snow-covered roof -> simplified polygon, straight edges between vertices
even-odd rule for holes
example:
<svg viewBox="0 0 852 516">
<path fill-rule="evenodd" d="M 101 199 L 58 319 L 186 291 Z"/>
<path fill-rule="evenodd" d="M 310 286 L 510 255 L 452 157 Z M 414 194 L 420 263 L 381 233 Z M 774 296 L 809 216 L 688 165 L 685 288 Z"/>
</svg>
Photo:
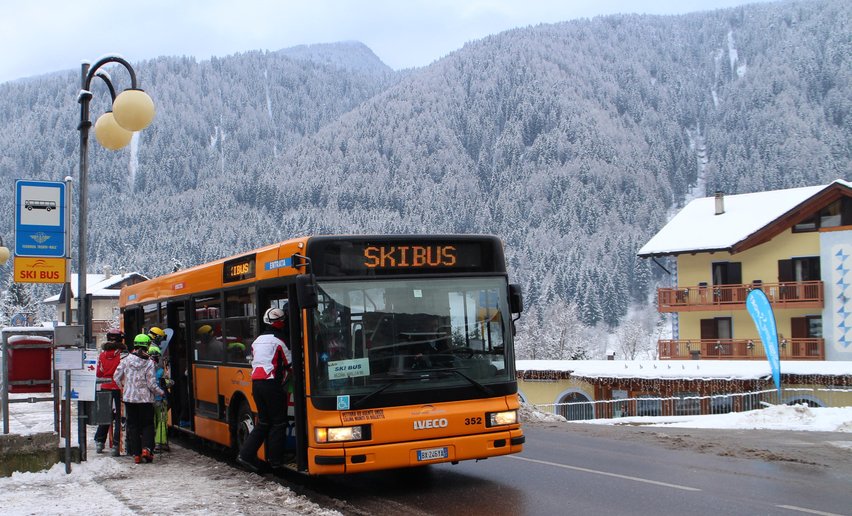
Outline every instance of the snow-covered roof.
<svg viewBox="0 0 852 516">
<path fill-rule="evenodd" d="M 94 298 L 113 298 L 118 299 L 120 295 L 120 288 L 114 288 L 126 280 L 133 277 L 138 277 L 142 279 L 148 278 L 135 271 L 130 273 L 105 275 L 103 274 L 87 274 L 86 279 L 86 291 Z M 71 274 L 71 284 L 72 294 L 76 299 L 78 284 L 78 274 Z M 47 298 L 43 302 L 47 304 L 59 303 L 61 293 Z"/>
<path fill-rule="evenodd" d="M 689 203 L 678 213 L 653 237 L 639 250 L 638 256 L 661 256 L 696 251 L 712 251 L 729 250 L 736 244 L 744 240 L 825 189 L 837 184 L 852 188 L 852 183 L 839 179 L 826 185 L 724 196 L 724 214 L 715 215 L 715 196 L 696 199 Z"/>
<path fill-rule="evenodd" d="M 709 380 L 713 379 L 742 380 L 750 380 L 764 378 L 772 375 L 768 361 L 754 360 L 641 360 L 633 361 L 615 360 L 518 360 L 515 367 L 519 371 L 549 371 L 570 372 L 572 376 L 586 378 L 623 378 Z M 852 375 L 852 361 L 782 361 L 780 367 L 782 374 L 830 376 Z"/>
</svg>

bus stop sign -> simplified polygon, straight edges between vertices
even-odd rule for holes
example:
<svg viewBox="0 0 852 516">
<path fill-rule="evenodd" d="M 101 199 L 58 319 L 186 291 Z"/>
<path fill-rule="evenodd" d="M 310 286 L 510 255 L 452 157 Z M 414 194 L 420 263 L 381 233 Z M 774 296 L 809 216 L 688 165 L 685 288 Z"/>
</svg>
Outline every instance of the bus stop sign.
<svg viewBox="0 0 852 516">
<path fill-rule="evenodd" d="M 16 222 L 15 255 L 26 257 L 52 257 L 57 258 L 65 256 L 66 234 L 66 185 L 62 182 L 52 182 L 16 180 Z"/>
</svg>

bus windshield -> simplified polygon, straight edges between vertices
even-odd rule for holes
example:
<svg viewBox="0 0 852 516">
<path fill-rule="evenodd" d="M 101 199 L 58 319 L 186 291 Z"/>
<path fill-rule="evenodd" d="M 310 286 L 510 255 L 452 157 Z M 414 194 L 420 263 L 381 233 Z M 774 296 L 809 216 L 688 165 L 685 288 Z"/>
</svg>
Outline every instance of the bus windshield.
<svg viewBox="0 0 852 516">
<path fill-rule="evenodd" d="M 462 386 L 472 387 L 483 394 L 492 394 L 489 385 L 503 384 L 514 379 L 511 356 L 511 321 L 506 297 L 507 286 L 505 277 L 490 277 L 426 279 L 408 279 L 320 282 L 318 286 L 319 302 L 314 314 L 314 328 L 309 356 L 312 366 L 312 394 L 318 396 L 350 395 L 354 398 L 371 398 L 383 392 L 398 393 L 409 390 L 443 389 Z"/>
</svg>

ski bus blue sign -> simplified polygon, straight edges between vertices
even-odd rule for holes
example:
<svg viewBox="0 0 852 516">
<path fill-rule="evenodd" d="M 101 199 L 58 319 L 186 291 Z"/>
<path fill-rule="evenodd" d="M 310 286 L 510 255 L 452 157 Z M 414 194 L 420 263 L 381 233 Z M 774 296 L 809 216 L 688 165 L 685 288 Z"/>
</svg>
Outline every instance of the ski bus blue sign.
<svg viewBox="0 0 852 516">
<path fill-rule="evenodd" d="M 64 182 L 53 182 L 16 180 L 16 212 L 15 255 L 23 257 L 65 257 L 66 239 L 66 186 Z"/>
</svg>

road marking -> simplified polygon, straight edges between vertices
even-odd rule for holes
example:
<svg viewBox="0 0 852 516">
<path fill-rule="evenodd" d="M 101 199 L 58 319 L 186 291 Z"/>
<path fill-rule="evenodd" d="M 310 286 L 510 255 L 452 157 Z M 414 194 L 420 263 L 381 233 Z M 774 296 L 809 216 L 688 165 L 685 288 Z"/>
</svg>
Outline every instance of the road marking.
<svg viewBox="0 0 852 516">
<path fill-rule="evenodd" d="M 806 513 L 819 515 L 826 516 L 842 516 L 842 515 L 810 509 L 795 506 L 787 505 L 777 505 L 777 507 Z"/>
<path fill-rule="evenodd" d="M 507 458 L 526 461 L 536 463 L 567 469 L 600 475 L 613 477 L 645 483 L 688 491 L 701 491 L 701 489 L 646 479 L 597 470 L 539 460 L 515 456 L 507 456 Z"/>
</svg>

